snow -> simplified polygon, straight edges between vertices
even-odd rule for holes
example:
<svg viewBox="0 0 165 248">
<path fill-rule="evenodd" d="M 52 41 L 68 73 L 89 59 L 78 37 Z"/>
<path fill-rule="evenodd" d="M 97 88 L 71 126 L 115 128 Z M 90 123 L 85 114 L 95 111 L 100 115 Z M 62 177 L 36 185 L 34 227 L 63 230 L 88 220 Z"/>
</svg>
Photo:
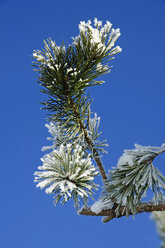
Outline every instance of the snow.
<svg viewBox="0 0 165 248">
<path fill-rule="evenodd" d="M 80 21 L 79 28 L 80 31 L 85 32 L 85 28 L 86 24 L 84 21 Z"/>
<path fill-rule="evenodd" d="M 97 66 L 97 70 L 102 70 L 103 69 L 103 65 L 100 63 L 98 63 Z"/>
<path fill-rule="evenodd" d="M 52 47 L 56 47 L 56 43 L 54 41 L 50 40 L 51 44 Z"/>
<path fill-rule="evenodd" d="M 37 189 L 38 187 L 42 189 L 45 188 L 45 187 L 53 182 L 53 180 L 51 177 L 50 179 L 46 179 L 42 181 L 41 181 L 36 185 Z"/>
<path fill-rule="evenodd" d="M 54 70 L 54 68 L 50 62 L 48 62 L 47 65 L 50 69 Z"/>
<path fill-rule="evenodd" d="M 114 30 L 116 29 L 112 29 L 110 34 L 108 42 L 108 46 L 107 49 L 110 50 L 114 45 L 117 40 L 120 36 L 121 35 L 119 27 L 118 29 Z M 120 49 L 118 49 L 119 47 L 118 45 L 115 49 L 117 48 L 118 52 L 121 52 L 122 51 L 120 47 Z"/>
<path fill-rule="evenodd" d="M 112 50 L 110 54 L 113 55 L 114 55 L 122 51 L 122 48 L 121 48 L 118 46 L 116 47 Z M 114 44 L 114 43 L 113 42 L 113 44 Z"/>
<path fill-rule="evenodd" d="M 112 28 L 112 23 L 111 23 L 108 21 L 106 21 L 106 24 L 104 26 L 104 30 L 107 30 L 105 31 L 110 32 L 111 26 Z"/>
<path fill-rule="evenodd" d="M 53 144 L 48 146 L 43 146 L 41 150 L 43 151 L 47 151 L 52 149 L 52 150 L 59 146 L 62 143 L 66 143 L 66 136 L 62 134 L 62 129 L 58 124 L 58 123 L 56 124 L 52 122 L 51 121 L 48 125 L 48 122 L 45 126 L 47 129 L 48 127 L 48 132 L 53 136 L 51 137 L 47 137 L 47 141 L 48 140 L 52 141 Z"/>
<path fill-rule="evenodd" d="M 97 185 L 93 183 L 94 178 L 98 173 L 95 168 L 92 164 L 92 160 L 89 154 L 85 159 L 83 150 L 81 146 L 77 144 L 75 148 L 70 143 L 66 145 L 61 144 L 57 149 L 53 149 L 52 153 L 46 154 L 41 159 L 43 165 L 38 167 L 39 171 L 34 172 L 35 178 L 34 182 L 38 182 L 36 186 L 42 188 L 40 189 L 47 188 L 44 193 L 50 194 L 54 193 L 62 197 L 66 202 L 73 194 L 77 199 L 79 195 L 82 199 L 86 197 L 93 194 L 92 189 L 97 189 Z M 47 125 L 46 126 L 51 133 L 55 131 L 53 124 Z"/>
<path fill-rule="evenodd" d="M 71 71 L 73 71 L 73 67 L 72 69 L 71 67 L 67 69 L 67 74 Z"/>
<path fill-rule="evenodd" d="M 56 187 L 58 183 L 54 182 L 56 183 L 54 183 L 51 185 L 49 186 L 51 187 L 46 188 L 45 193 L 50 194 L 51 194 Z"/>
<path fill-rule="evenodd" d="M 165 233 L 165 211 L 155 211 L 153 212 L 152 213 L 151 218 L 155 221 L 158 229 L 158 232 L 162 240 L 163 241 L 164 241 Z M 160 247 L 163 247 L 163 243 L 162 241 L 162 246 Z"/>
<path fill-rule="evenodd" d="M 119 167 L 123 165 L 128 164 L 132 166 L 133 166 L 134 162 L 134 156 L 132 155 L 128 155 L 124 153 L 119 159 L 117 165 L 117 167 Z"/>
<path fill-rule="evenodd" d="M 91 211 L 97 214 L 104 210 L 111 209 L 113 207 L 113 203 L 112 202 L 108 202 L 108 203 L 101 201 L 103 200 L 99 200 L 95 202 L 91 207 Z"/>
<path fill-rule="evenodd" d="M 142 163 L 144 163 L 150 160 L 152 161 L 155 157 L 165 151 L 165 144 L 163 144 L 159 147 L 147 146 L 143 146 L 136 144 L 135 145 L 135 149 L 129 150 L 124 150 L 124 151 L 123 155 L 119 158 L 117 165 L 117 167 L 120 167 L 127 164 L 131 166 L 133 166 L 136 161 L 139 165 Z"/>
<path fill-rule="evenodd" d="M 98 27 L 102 26 L 102 21 L 99 21 L 95 16 L 94 20 L 94 24 L 97 28 Z"/>
<path fill-rule="evenodd" d="M 41 151 L 46 151 L 50 150 L 54 148 L 53 144 L 52 146 L 43 146 L 41 149 Z"/>
<path fill-rule="evenodd" d="M 117 40 L 121 34 L 119 28 L 115 29 L 112 29 L 111 30 L 112 24 L 108 21 L 106 21 L 106 23 L 103 27 L 102 25 L 102 21 L 100 21 L 96 18 L 94 18 L 94 27 L 92 27 L 91 22 L 89 19 L 88 22 L 81 21 L 79 25 L 79 29 L 81 34 L 83 32 L 86 36 L 87 40 L 90 36 L 90 40 L 93 45 L 95 45 L 97 44 L 98 49 L 106 49 L 107 51 L 111 49 L 114 45 Z M 76 36 L 78 37 L 73 38 L 72 37 L 74 46 L 75 45 L 80 41 L 80 44 L 82 44 L 81 37 L 81 35 Z M 116 50 L 113 50 L 113 54 L 112 55 L 122 51 L 121 50 L 118 46 Z M 108 38 L 108 42 L 105 41 L 105 38 Z"/>
<path fill-rule="evenodd" d="M 42 62 L 45 60 L 45 57 L 35 51 L 34 50 L 33 56 L 37 61 Z"/>
<path fill-rule="evenodd" d="M 92 42 L 95 46 L 96 42 L 98 44 L 98 48 L 102 48 L 101 47 L 105 48 L 105 45 L 102 43 L 100 33 L 98 29 L 93 29 L 92 27 L 91 31 L 92 35 L 91 44 Z"/>
<path fill-rule="evenodd" d="M 61 66 L 61 64 L 57 65 L 59 64 L 55 64 L 56 69 L 57 69 L 58 71 Z"/>
</svg>

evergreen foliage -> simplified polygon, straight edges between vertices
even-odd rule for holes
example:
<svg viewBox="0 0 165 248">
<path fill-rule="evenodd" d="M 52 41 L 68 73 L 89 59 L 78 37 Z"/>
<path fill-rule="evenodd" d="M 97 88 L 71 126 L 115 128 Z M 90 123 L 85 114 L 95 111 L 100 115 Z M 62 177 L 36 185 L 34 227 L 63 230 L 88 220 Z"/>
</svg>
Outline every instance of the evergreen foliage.
<svg viewBox="0 0 165 248">
<path fill-rule="evenodd" d="M 57 162 L 57 151 L 62 146 L 66 147 L 63 151 L 67 154 L 68 150 L 68 145 L 71 145 L 72 151 L 71 153 L 75 154 L 75 148 L 78 144 L 83 151 L 83 156 L 82 160 L 87 159 L 90 153 L 91 158 L 95 159 L 97 164 L 101 167 L 101 164 L 99 152 L 106 152 L 103 147 L 107 147 L 106 140 L 102 141 L 98 140 L 101 133 L 99 131 L 100 118 L 95 114 L 93 118 L 90 108 L 92 100 L 90 96 L 86 92 L 87 87 L 99 85 L 104 83 L 96 78 L 109 72 L 111 68 L 108 63 L 117 53 L 121 52 L 121 48 L 118 46 L 115 47 L 115 43 L 120 35 L 120 30 L 111 28 L 112 24 L 108 20 L 104 26 L 95 18 L 93 27 L 90 21 L 86 22 L 80 22 L 79 26 L 80 34 L 74 38 L 72 43 L 66 47 L 63 43 L 60 47 L 50 38 L 44 42 L 45 45 L 43 50 L 34 51 L 33 56 L 36 60 L 33 64 L 38 72 L 38 82 L 42 87 L 41 91 L 47 95 L 48 99 L 42 103 L 49 112 L 49 116 L 50 124 L 45 124 L 52 136 L 48 138 L 54 143 L 50 146 L 44 146 L 41 150 L 46 151 L 52 149 L 53 151 L 42 159 L 43 166 L 38 169 L 45 168 L 45 158 L 51 160 L 51 165 L 54 162 L 56 167 L 59 162 L 56 164 L 52 159 L 55 155 Z M 63 195 L 64 197 L 64 203 L 68 198 L 59 188 L 59 184 L 56 184 L 57 188 L 51 192 L 56 194 L 57 199 Z M 39 187 L 45 185 L 45 181 L 42 183 L 44 173 L 36 172 L 35 175 L 38 175 L 36 181 L 40 180 Z M 75 190 L 77 196 L 81 196 L 86 203 L 87 195 L 92 193 L 88 190 L 82 195 L 78 194 L 79 190 Z M 81 180 L 77 176 L 75 185 L 81 184 Z M 75 205 L 78 206 L 78 201 L 74 192 Z M 62 159 L 60 165 L 61 171 L 64 167 Z M 68 185 L 63 182 L 64 187 L 67 192 Z M 51 180 L 51 184 L 57 180 L 54 174 L 54 181 Z M 106 178 L 103 167 L 102 172 Z M 61 176 L 61 180 L 66 179 Z M 93 173 L 93 177 L 97 174 Z M 83 180 L 87 180 L 85 177 Z M 85 191 L 85 186 L 83 190 Z M 69 171 L 69 163 L 68 168 Z"/>
<path fill-rule="evenodd" d="M 165 211 L 156 211 L 158 212 L 153 212 L 151 216 L 152 219 L 156 222 L 158 233 L 160 237 L 162 242 L 161 244 L 161 248 L 165 248 Z"/>
<path fill-rule="evenodd" d="M 80 120 L 83 122 L 87 119 L 87 115 L 91 100 L 89 96 L 85 92 L 87 87 L 98 85 L 104 82 L 95 79 L 109 72 L 111 67 L 106 63 L 114 58 L 114 55 L 121 51 L 120 47 L 114 47 L 116 41 L 120 35 L 119 29 L 111 29 L 112 24 L 108 22 L 102 27 L 101 23 L 95 19 L 95 28 L 91 27 L 91 22 L 81 22 L 79 26 L 80 34 L 75 38 L 73 38 L 73 43 L 66 47 L 63 43 L 60 47 L 56 45 L 56 43 L 49 38 L 46 42 L 44 40 L 45 46 L 42 51 L 38 50 L 33 52 L 33 56 L 37 61 L 33 63 L 39 73 L 38 82 L 43 86 L 41 91 L 49 96 L 47 100 L 43 102 L 44 108 L 50 111 L 50 120 L 61 125 L 66 125 L 68 130 L 71 126 L 71 132 L 78 131 L 80 124 Z"/>
<path fill-rule="evenodd" d="M 85 206 L 89 197 L 97 187 L 93 180 L 98 173 L 93 165 L 94 159 L 97 165 L 104 184 L 100 200 L 92 207 L 99 213 L 100 210 L 115 209 L 116 216 L 122 215 L 121 210 L 128 215 L 137 213 L 137 207 L 142 201 L 149 188 L 154 192 L 153 204 L 157 205 L 163 199 L 163 192 L 165 189 L 165 178 L 153 164 L 154 158 L 165 151 L 165 143 L 160 147 L 156 147 L 135 145 L 135 149 L 131 150 L 125 150 L 118 162 L 117 167 L 111 170 L 108 177 L 102 164 L 100 153 L 105 153 L 106 140 L 100 141 L 100 133 L 99 129 L 100 119 L 101 118 L 91 112 L 91 106 L 92 100 L 89 94 L 86 93 L 86 89 L 91 86 L 101 85 L 103 81 L 98 80 L 98 77 L 110 72 L 112 66 L 108 65 L 115 55 L 121 52 L 121 48 L 114 45 L 120 35 L 120 29 L 112 29 L 112 25 L 108 20 L 104 26 L 95 18 L 93 27 L 91 21 L 86 22 L 80 22 L 79 27 L 80 32 L 78 36 L 73 38 L 73 42 L 67 46 L 63 43 L 59 47 L 50 37 L 45 43 L 44 49 L 34 51 L 33 56 L 36 60 L 33 64 L 38 74 L 38 83 L 42 86 L 41 91 L 47 95 L 47 99 L 43 103 L 44 109 L 48 110 L 50 123 L 45 125 L 52 137 L 47 138 L 53 143 L 49 146 L 45 146 L 41 149 L 44 151 L 52 150 L 41 159 L 43 165 L 38 167 L 39 171 L 35 171 L 35 180 L 41 189 L 46 188 L 46 193 L 54 195 L 56 205 L 61 198 L 63 204 L 69 199 L 73 198 L 75 207 L 78 208 L 80 198 Z"/>
<path fill-rule="evenodd" d="M 93 189 L 97 189 L 97 185 L 93 183 L 93 179 L 98 173 L 93 165 L 91 160 L 90 155 L 84 158 L 84 154 L 81 146 L 76 145 L 75 149 L 72 149 L 71 145 L 69 144 L 65 146 L 61 145 L 58 150 L 53 150 L 50 154 L 46 154 L 41 160 L 43 163 L 43 165 L 38 167 L 39 171 L 35 171 L 35 182 L 38 182 L 37 187 L 40 187 L 41 189 L 46 188 L 45 192 L 48 194 L 54 194 L 55 202 L 54 200 L 55 206 L 61 198 L 63 204 L 70 198 L 74 198 L 74 204 L 78 209 L 79 205 L 79 197 L 85 205 L 89 196 L 92 196 L 93 192 L 92 191 Z"/>
<path fill-rule="evenodd" d="M 165 178 L 160 172 L 157 168 L 155 168 L 152 162 L 154 158 L 160 154 L 165 151 L 165 143 L 160 147 L 154 147 L 148 146 L 144 147 L 136 144 L 135 149 L 131 150 L 125 150 L 123 155 L 119 159 L 117 167 L 110 171 L 110 175 L 107 181 L 103 190 L 102 199 L 108 203 L 112 202 L 117 204 L 116 212 L 117 216 L 120 214 L 120 208 L 123 207 L 123 212 L 126 211 L 127 217 L 130 213 L 135 215 L 137 212 L 136 206 L 138 206 L 141 202 L 142 198 L 146 196 L 147 191 L 149 188 L 153 191 L 154 195 L 153 201 L 156 206 L 160 201 L 163 201 L 163 194 L 162 190 L 165 191 Z"/>
</svg>

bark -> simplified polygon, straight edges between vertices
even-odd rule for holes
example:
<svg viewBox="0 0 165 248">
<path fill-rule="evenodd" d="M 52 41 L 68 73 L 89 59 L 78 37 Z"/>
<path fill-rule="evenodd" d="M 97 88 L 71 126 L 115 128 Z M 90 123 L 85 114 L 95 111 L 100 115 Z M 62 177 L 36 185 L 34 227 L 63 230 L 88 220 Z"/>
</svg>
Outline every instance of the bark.
<svg viewBox="0 0 165 248">
<path fill-rule="evenodd" d="M 107 178 L 107 176 L 105 170 L 101 161 L 99 157 L 99 155 L 98 151 L 94 148 L 93 147 L 93 145 L 91 141 L 88 136 L 87 132 L 81 120 L 80 115 L 76 108 L 75 107 L 73 100 L 71 98 L 69 99 L 75 116 L 76 117 L 78 122 L 80 126 L 80 129 L 83 130 L 85 139 L 90 148 L 92 148 L 93 150 L 93 152 L 94 158 L 99 169 L 103 180 L 106 180 Z"/>
<path fill-rule="evenodd" d="M 91 211 L 90 207 L 86 208 L 82 208 L 79 212 L 80 215 L 93 216 L 105 216 L 107 217 L 103 218 L 103 222 L 106 223 L 115 218 L 119 218 L 127 215 L 125 211 L 123 212 L 124 207 L 121 207 L 120 212 L 120 213 L 117 217 L 116 215 L 115 208 L 110 209 L 106 210 L 102 210 L 100 213 L 96 214 L 96 213 Z M 153 203 L 141 203 L 140 205 L 136 206 L 137 212 L 137 214 L 146 212 L 161 211 L 165 211 L 165 202 L 163 202 L 158 205 L 154 205 Z"/>
</svg>

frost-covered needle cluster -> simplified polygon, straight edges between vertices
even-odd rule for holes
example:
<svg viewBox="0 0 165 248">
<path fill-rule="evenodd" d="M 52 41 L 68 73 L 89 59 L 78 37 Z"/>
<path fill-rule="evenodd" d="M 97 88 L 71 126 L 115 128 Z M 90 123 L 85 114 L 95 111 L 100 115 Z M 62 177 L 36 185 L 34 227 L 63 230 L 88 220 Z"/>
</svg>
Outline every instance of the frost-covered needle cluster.
<svg viewBox="0 0 165 248">
<path fill-rule="evenodd" d="M 57 204 L 60 199 L 62 199 L 62 203 L 66 203 L 69 198 L 73 198 L 74 204 L 78 209 L 79 205 L 79 198 L 82 199 L 83 203 L 86 204 L 88 197 L 93 195 L 93 191 L 91 190 L 96 189 L 96 184 L 93 183 L 94 178 L 98 173 L 92 163 L 90 155 L 84 158 L 84 153 L 81 146 L 77 144 L 74 150 L 71 145 L 69 144 L 65 146 L 64 145 L 60 145 L 59 149 L 54 149 L 50 154 L 46 154 L 41 160 L 43 165 L 38 167 L 39 171 L 35 171 L 35 180 L 37 183 L 37 187 L 40 187 L 41 189 L 46 188 L 45 192 L 48 194 L 54 194 L 55 204 Z"/>
<path fill-rule="evenodd" d="M 105 152 L 103 148 L 108 145 L 103 141 L 99 140 L 100 133 L 99 130 L 100 117 L 95 114 L 93 119 L 90 111 L 91 107 L 92 99 L 86 91 L 87 87 L 99 85 L 103 83 L 98 77 L 102 76 L 106 73 L 110 72 L 112 66 L 108 64 L 122 49 L 116 43 L 120 35 L 120 28 L 114 29 L 109 21 L 104 24 L 95 17 L 93 24 L 90 20 L 80 22 L 78 36 L 73 38 L 71 44 L 58 46 L 50 37 L 45 43 L 44 49 L 40 50 L 34 50 L 33 56 L 36 60 L 33 64 L 38 74 L 38 83 L 42 86 L 41 91 L 49 97 L 42 102 L 44 109 L 49 111 L 49 119 L 50 123 L 45 125 L 52 136 L 47 139 L 52 141 L 52 146 L 43 146 L 42 151 L 52 150 L 41 159 L 42 164 L 35 173 L 35 179 L 37 187 L 44 188 L 46 193 L 54 195 L 56 205 L 60 198 L 64 204 L 68 199 L 73 198 L 75 206 L 78 208 L 80 198 L 85 205 L 88 199 L 96 188 L 94 181 L 95 177 L 98 173 L 93 164 L 94 159 L 99 169 L 100 173 L 104 181 L 104 185 L 100 200 L 92 206 L 92 211 L 98 212 L 104 209 L 115 207 L 116 215 L 121 215 L 121 209 L 128 215 L 133 214 L 137 212 L 136 206 L 140 203 L 149 188 L 153 191 L 154 196 L 153 201 L 155 205 L 162 201 L 165 188 L 165 178 L 153 164 L 154 158 L 165 151 L 165 144 L 159 147 L 135 145 L 135 149 L 129 150 L 124 150 L 123 154 L 119 159 L 116 167 L 110 170 L 108 179 L 99 154 Z"/>
<path fill-rule="evenodd" d="M 80 139 L 72 139 L 68 136 L 64 127 L 63 128 L 59 125 L 52 122 L 51 123 L 44 125 L 48 128 L 48 132 L 52 135 L 46 139 L 51 141 L 53 145 L 42 147 L 42 151 L 52 150 L 53 151 L 45 155 L 41 160 L 43 165 L 38 167 L 39 171 L 35 172 L 35 182 L 37 182 L 37 187 L 40 187 L 41 189 L 46 188 L 45 192 L 48 194 L 53 194 L 55 199 L 54 203 L 57 204 L 61 198 L 63 204 L 69 200 L 67 199 L 73 198 L 74 204 L 78 209 L 79 203 L 80 198 L 85 205 L 89 196 L 92 197 L 93 191 L 97 189 L 97 185 L 93 181 L 98 172 L 92 163 L 92 153 L 90 155 L 89 150 L 92 152 L 92 148 L 87 146 L 83 136 L 80 137 Z M 105 141 L 100 142 L 98 138 L 100 134 L 98 131 L 99 127 L 100 119 L 95 113 L 94 118 L 91 118 L 91 114 L 90 112 L 88 123 L 88 136 L 93 144 L 93 148 L 97 146 L 98 151 L 105 152 L 103 147 L 106 146 Z"/>
<path fill-rule="evenodd" d="M 139 165 L 142 163 L 150 162 L 157 156 L 165 151 L 165 144 L 161 144 L 163 145 L 160 147 L 147 146 L 143 146 L 136 144 L 135 145 L 135 149 L 129 150 L 124 150 L 124 151 L 123 155 L 119 158 L 117 165 L 118 169 L 121 165 L 121 167 L 126 164 L 132 165 L 133 166 L 136 161 Z"/>
<path fill-rule="evenodd" d="M 47 137 L 47 140 L 51 141 L 53 144 L 49 146 L 44 146 L 42 147 L 42 151 L 46 151 L 57 148 L 58 147 L 63 144 L 64 145 L 66 145 L 68 142 L 69 138 L 65 132 L 63 127 L 63 130 L 58 124 L 54 124 L 53 122 L 48 123 L 44 126 L 48 128 L 48 131 L 51 135 L 51 137 Z"/>
<path fill-rule="evenodd" d="M 109 66 L 108 61 L 114 59 L 114 55 L 119 54 L 122 50 L 119 46 L 115 46 L 115 44 L 121 34 L 119 28 L 116 29 L 112 28 L 112 25 L 108 20 L 105 25 L 102 25 L 102 21 L 98 21 L 96 17 L 94 20 L 94 26 L 90 20 L 87 22 L 81 21 L 79 25 L 79 34 L 77 37 L 73 37 L 73 42 L 67 48 L 63 43 L 61 46 L 57 46 L 57 45 L 51 38 L 46 41 L 44 41 L 45 45 L 45 49 L 42 51 L 38 50 L 34 50 L 33 57 L 37 60 L 36 65 L 41 73 L 41 77 L 40 80 L 42 85 L 51 91 L 56 89 L 60 81 L 65 78 L 67 79 L 70 89 L 76 88 L 79 91 L 86 87 L 94 85 L 100 84 L 104 81 L 92 81 L 97 77 L 106 73 L 110 72 L 112 66 Z"/>
<path fill-rule="evenodd" d="M 158 212 L 154 211 L 156 212 L 152 212 L 151 218 L 156 222 L 158 232 L 160 237 L 162 241 L 162 245 L 161 248 L 164 248 L 165 246 L 165 211 L 156 211 Z"/>
<path fill-rule="evenodd" d="M 113 54 L 113 55 L 122 51 L 122 49 L 118 46 L 114 48 L 115 43 L 121 34 L 119 28 L 115 29 L 112 28 L 112 25 L 108 20 L 104 26 L 102 25 L 102 21 L 97 20 L 97 18 L 95 18 L 94 21 L 94 26 L 93 28 L 92 23 L 89 19 L 88 22 L 81 21 L 79 25 L 80 35 L 74 38 L 73 37 L 74 43 L 74 44 L 78 44 L 76 43 L 81 42 L 82 47 L 83 46 L 83 42 L 80 41 L 82 36 L 84 35 L 89 38 L 90 41 L 93 46 L 97 45 L 99 49 L 108 51 L 113 48 L 113 50 L 111 50 L 111 54 Z"/>
<path fill-rule="evenodd" d="M 119 215 L 121 207 L 124 207 L 122 211 L 126 211 L 126 215 L 132 214 L 137 213 L 136 206 L 142 202 L 141 201 L 146 194 L 149 188 L 153 191 L 154 196 L 153 201 L 155 205 L 156 205 L 165 198 L 163 196 L 163 191 L 165 191 L 165 178 L 158 169 L 154 167 L 153 162 L 154 158 L 165 151 L 165 143 L 161 147 L 143 146 L 135 144 L 135 149 L 129 150 L 124 150 L 124 154 L 119 158 L 118 162 L 117 167 L 110 171 L 109 177 L 103 190 L 102 201 L 104 201 L 108 204 L 117 203 L 116 214 Z"/>
</svg>

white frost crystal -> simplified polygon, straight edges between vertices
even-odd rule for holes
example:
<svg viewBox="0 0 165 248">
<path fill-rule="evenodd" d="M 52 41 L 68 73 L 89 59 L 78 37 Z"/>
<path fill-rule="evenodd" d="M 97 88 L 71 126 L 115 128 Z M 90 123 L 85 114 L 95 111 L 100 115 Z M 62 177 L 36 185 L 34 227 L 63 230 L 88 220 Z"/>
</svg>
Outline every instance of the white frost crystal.
<svg viewBox="0 0 165 248">
<path fill-rule="evenodd" d="M 106 201 L 111 203 L 112 201 L 118 205 L 115 211 L 119 216 L 122 205 L 125 209 L 121 211 L 126 211 L 126 215 L 138 213 L 136 208 L 141 202 L 141 201 L 145 196 L 149 188 L 153 191 L 153 201 L 155 205 L 158 205 L 160 201 L 164 200 L 163 192 L 165 189 L 165 178 L 162 174 L 158 169 L 154 167 L 153 162 L 154 158 L 165 151 L 165 143 L 160 147 L 147 146 L 143 146 L 135 144 L 135 149 L 129 150 L 124 150 L 124 154 L 120 157 L 117 166 L 117 168 L 113 168 L 110 172 L 109 178 L 106 182 L 102 194 L 102 200 Z"/>
<path fill-rule="evenodd" d="M 151 218 L 155 221 L 157 226 L 158 232 L 160 236 L 160 237 L 162 240 L 162 248 L 164 247 L 163 244 L 165 245 L 165 211 L 155 211 L 157 212 L 152 212 Z"/>
<path fill-rule="evenodd" d="M 99 200 L 95 202 L 91 207 L 91 211 L 97 214 L 104 210 L 111 209 L 112 208 L 114 204 L 111 202 L 106 203 L 105 201 Z"/>
<path fill-rule="evenodd" d="M 127 164 L 133 166 L 136 161 L 139 164 L 143 163 L 146 161 L 151 161 L 158 155 L 165 151 L 165 144 L 162 144 L 161 147 L 147 146 L 143 146 L 136 144 L 135 145 L 135 149 L 129 150 L 124 150 L 124 151 L 123 155 L 119 158 L 117 165 L 118 168 L 122 166 L 123 165 Z"/>
<path fill-rule="evenodd" d="M 61 47 L 57 46 L 55 42 L 50 39 L 52 38 L 50 38 L 46 41 L 48 42 L 44 41 L 45 45 L 45 50 L 48 51 L 44 53 L 43 51 L 38 50 L 34 50 L 33 52 L 33 56 L 37 61 L 37 62 L 41 63 L 41 65 L 46 67 L 52 70 L 56 70 L 55 69 L 58 71 L 61 66 L 61 64 L 57 64 L 56 61 L 56 57 L 57 57 L 59 53 L 65 53 L 66 48 L 65 47 L 63 44 Z M 50 48 L 49 46 L 51 46 L 51 50 Z"/>
<path fill-rule="evenodd" d="M 63 198 L 62 203 L 65 203 L 69 198 L 73 197 L 75 206 L 78 207 L 79 197 L 83 200 L 84 204 L 86 204 L 87 197 L 92 195 L 92 190 L 97 188 L 93 182 L 94 178 L 98 173 L 92 163 L 90 156 L 85 157 L 81 146 L 77 145 L 75 149 L 72 149 L 70 144 L 66 145 L 68 146 L 61 145 L 58 150 L 53 150 L 50 154 L 46 154 L 41 160 L 43 163 L 43 165 L 38 167 L 39 171 L 34 172 L 35 178 L 35 182 L 37 182 L 37 187 L 40 187 L 41 189 L 46 188 L 45 192 L 48 194 L 55 194 L 55 204 L 57 204 L 61 197 Z"/>
<path fill-rule="evenodd" d="M 45 57 L 38 52 L 34 51 L 33 53 L 33 57 L 39 62 L 44 62 L 45 61 Z"/>
<path fill-rule="evenodd" d="M 94 25 L 97 27 L 101 27 L 102 25 L 102 21 L 99 21 L 95 16 L 94 21 Z"/>
<path fill-rule="evenodd" d="M 57 147 L 63 143 L 66 143 L 67 141 L 67 135 L 63 135 L 61 127 L 59 125 L 52 122 L 49 123 L 51 124 L 45 124 L 45 128 L 46 127 L 48 128 L 48 132 L 52 135 L 52 137 L 48 137 L 47 140 L 49 140 L 53 142 L 54 143 L 50 146 L 44 146 L 42 147 L 42 151 L 47 151 L 53 149 Z"/>
<path fill-rule="evenodd" d="M 114 47 L 115 43 L 121 34 L 119 28 L 115 29 L 111 29 L 112 25 L 108 20 L 104 26 L 102 26 L 102 21 L 97 20 L 97 18 L 95 18 L 94 21 L 94 26 L 93 28 L 91 20 L 88 20 L 88 22 L 82 21 L 81 21 L 79 25 L 80 34 L 83 33 L 89 39 L 90 39 L 91 44 L 96 45 L 97 43 L 98 49 L 102 49 L 106 51 L 112 50 L 111 51 L 111 55 L 114 55 L 122 51 L 122 49 L 118 46 L 111 50 Z M 77 45 L 76 44 L 81 40 L 81 35 L 77 36 L 78 37 L 73 38 L 73 44 Z M 81 42 L 80 42 L 81 44 L 83 43 Z"/>
</svg>

